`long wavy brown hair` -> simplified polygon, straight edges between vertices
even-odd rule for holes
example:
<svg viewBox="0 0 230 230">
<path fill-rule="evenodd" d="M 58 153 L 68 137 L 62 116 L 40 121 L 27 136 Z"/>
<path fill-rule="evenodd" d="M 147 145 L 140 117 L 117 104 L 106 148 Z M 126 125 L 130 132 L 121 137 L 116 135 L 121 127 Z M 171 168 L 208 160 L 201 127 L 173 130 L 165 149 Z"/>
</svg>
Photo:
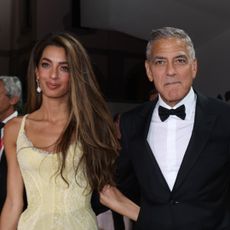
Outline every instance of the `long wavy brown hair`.
<svg viewBox="0 0 230 230">
<path fill-rule="evenodd" d="M 76 168 L 76 174 L 80 164 L 84 166 L 84 172 L 92 189 L 101 190 L 105 184 L 114 184 L 115 161 L 117 156 L 118 143 L 112 117 L 107 107 L 105 100 L 101 94 L 88 56 L 86 51 L 79 41 L 73 35 L 65 33 L 51 34 L 36 43 L 31 53 L 27 72 L 28 98 L 26 108 L 27 112 L 30 113 L 36 110 L 41 106 L 42 100 L 41 94 L 36 94 L 36 81 L 35 70 L 38 65 L 43 52 L 47 46 L 52 45 L 64 48 L 66 55 L 70 73 L 69 108 L 69 118 L 65 127 L 56 144 L 56 151 L 61 153 L 59 159 L 60 171 L 61 177 L 65 180 L 63 173 L 65 166 L 68 149 L 73 141 L 81 144 L 83 152 L 80 162 Z"/>
</svg>

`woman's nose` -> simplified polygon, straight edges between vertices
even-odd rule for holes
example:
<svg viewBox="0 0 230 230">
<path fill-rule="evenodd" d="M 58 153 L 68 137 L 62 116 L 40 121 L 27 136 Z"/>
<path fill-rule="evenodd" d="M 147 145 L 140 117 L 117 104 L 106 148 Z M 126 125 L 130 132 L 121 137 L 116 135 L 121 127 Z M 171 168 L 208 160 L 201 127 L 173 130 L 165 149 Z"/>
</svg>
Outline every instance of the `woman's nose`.
<svg viewBox="0 0 230 230">
<path fill-rule="evenodd" d="M 51 78 L 54 79 L 58 77 L 58 72 L 56 68 L 52 68 L 51 73 Z"/>
</svg>

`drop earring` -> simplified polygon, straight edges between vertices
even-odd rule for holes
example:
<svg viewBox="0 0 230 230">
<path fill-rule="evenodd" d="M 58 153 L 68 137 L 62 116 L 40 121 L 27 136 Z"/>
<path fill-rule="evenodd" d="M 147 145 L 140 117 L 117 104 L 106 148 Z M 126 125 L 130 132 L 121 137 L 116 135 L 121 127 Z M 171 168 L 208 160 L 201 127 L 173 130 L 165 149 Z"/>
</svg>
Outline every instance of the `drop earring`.
<svg viewBox="0 0 230 230">
<path fill-rule="evenodd" d="M 42 89 L 41 91 L 39 80 L 40 79 L 36 79 L 37 84 L 37 88 L 36 89 L 37 93 L 41 93 Z"/>
</svg>

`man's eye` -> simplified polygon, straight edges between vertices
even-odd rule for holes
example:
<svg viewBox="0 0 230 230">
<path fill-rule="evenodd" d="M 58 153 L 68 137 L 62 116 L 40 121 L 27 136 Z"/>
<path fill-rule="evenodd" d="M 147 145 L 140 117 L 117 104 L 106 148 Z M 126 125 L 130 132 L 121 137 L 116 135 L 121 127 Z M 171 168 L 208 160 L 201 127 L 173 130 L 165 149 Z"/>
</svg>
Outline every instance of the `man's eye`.
<svg viewBox="0 0 230 230">
<path fill-rule="evenodd" d="M 183 58 L 178 58 L 177 60 L 176 58 L 176 63 L 180 64 L 184 64 L 187 63 L 187 60 Z"/>
<path fill-rule="evenodd" d="M 165 64 L 165 61 L 163 60 L 157 60 L 153 63 L 156 65 L 161 65 Z"/>
</svg>

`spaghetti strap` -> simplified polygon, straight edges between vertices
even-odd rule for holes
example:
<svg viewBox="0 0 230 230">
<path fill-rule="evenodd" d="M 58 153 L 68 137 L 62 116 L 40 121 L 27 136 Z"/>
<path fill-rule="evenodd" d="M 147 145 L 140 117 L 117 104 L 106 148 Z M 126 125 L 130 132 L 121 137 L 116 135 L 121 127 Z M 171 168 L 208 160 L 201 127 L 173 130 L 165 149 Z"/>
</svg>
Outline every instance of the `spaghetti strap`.
<svg viewBox="0 0 230 230">
<path fill-rule="evenodd" d="M 24 133 L 25 127 L 26 116 L 27 118 L 28 114 L 27 114 L 23 116 L 20 127 L 19 132 L 19 134 Z"/>
</svg>

